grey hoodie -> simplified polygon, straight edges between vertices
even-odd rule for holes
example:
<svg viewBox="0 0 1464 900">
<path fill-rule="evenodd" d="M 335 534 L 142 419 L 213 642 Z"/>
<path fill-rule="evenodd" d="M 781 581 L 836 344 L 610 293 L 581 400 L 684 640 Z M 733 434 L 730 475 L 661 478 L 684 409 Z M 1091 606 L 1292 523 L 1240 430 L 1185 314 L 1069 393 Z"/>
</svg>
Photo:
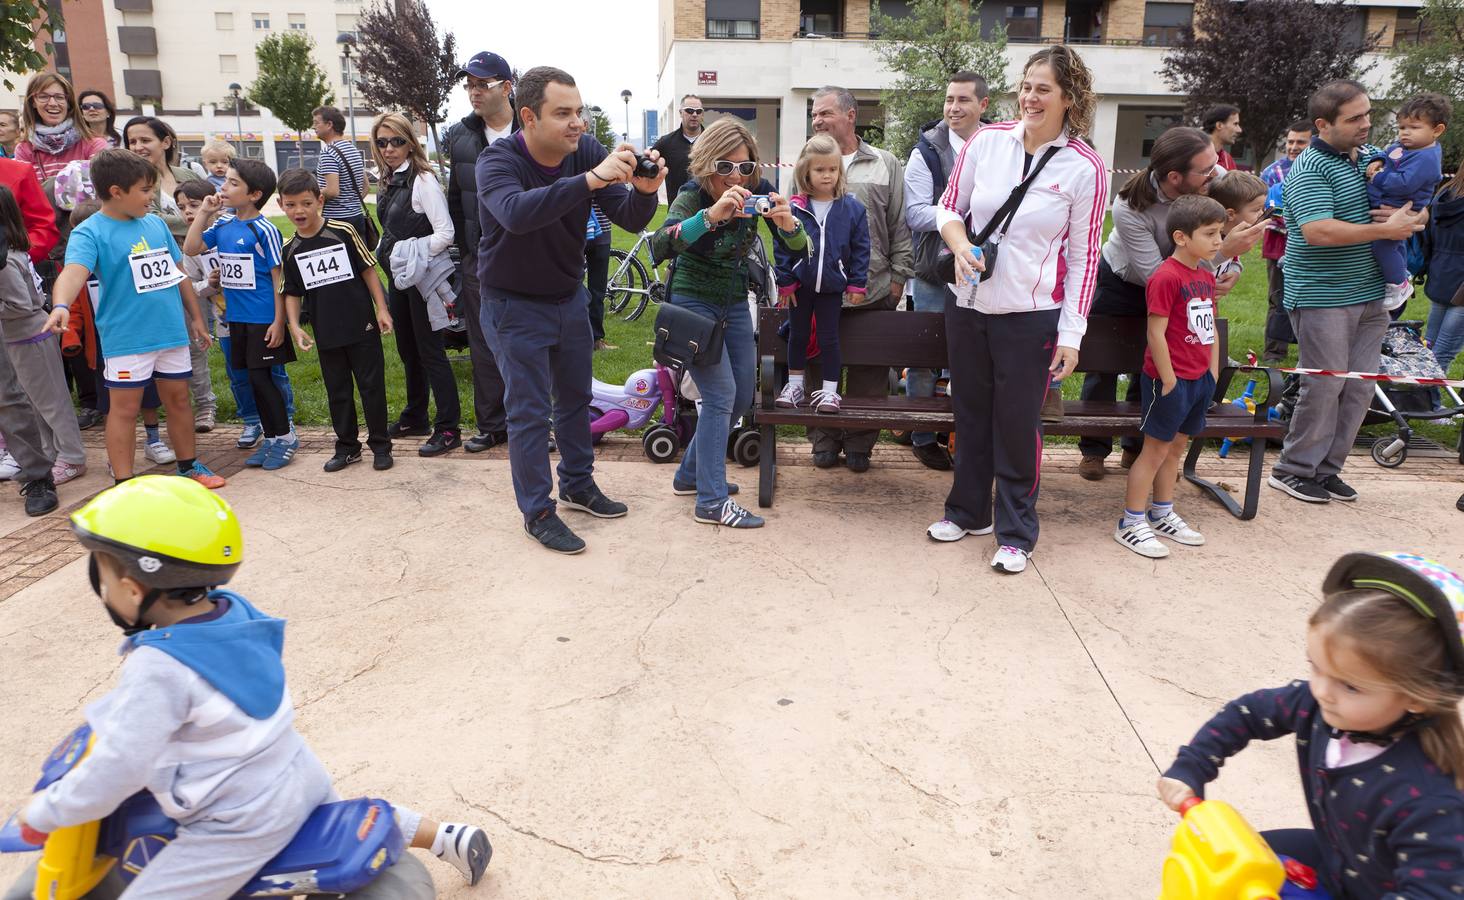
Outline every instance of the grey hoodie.
<svg viewBox="0 0 1464 900">
<path fill-rule="evenodd" d="M 27 251 L 9 250 L 5 267 L 0 270 L 0 328 L 7 343 L 25 341 L 35 337 L 43 331 L 48 315 L 43 306 L 44 299 L 35 281 L 34 271 Z"/>
</svg>

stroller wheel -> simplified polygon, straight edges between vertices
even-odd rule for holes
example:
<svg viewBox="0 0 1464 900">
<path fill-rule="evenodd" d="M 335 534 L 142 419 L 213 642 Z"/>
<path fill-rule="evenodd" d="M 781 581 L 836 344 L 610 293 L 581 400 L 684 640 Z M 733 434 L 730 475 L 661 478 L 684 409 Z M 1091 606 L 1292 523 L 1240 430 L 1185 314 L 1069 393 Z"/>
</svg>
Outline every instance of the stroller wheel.
<svg viewBox="0 0 1464 900">
<path fill-rule="evenodd" d="M 646 455 L 651 461 L 658 463 L 669 463 L 674 460 L 679 446 L 676 434 L 671 428 L 662 424 L 649 429 L 643 436 L 643 448 Z"/>
<path fill-rule="evenodd" d="M 759 464 L 761 453 L 761 434 L 755 430 L 747 429 L 737 434 L 732 446 L 732 458 L 743 467 L 752 467 Z"/>
<path fill-rule="evenodd" d="M 1390 438 L 1384 437 L 1374 442 L 1371 448 L 1371 455 L 1374 461 L 1379 465 L 1386 468 L 1394 468 L 1399 466 L 1407 459 L 1407 444 L 1399 437 Z"/>
</svg>

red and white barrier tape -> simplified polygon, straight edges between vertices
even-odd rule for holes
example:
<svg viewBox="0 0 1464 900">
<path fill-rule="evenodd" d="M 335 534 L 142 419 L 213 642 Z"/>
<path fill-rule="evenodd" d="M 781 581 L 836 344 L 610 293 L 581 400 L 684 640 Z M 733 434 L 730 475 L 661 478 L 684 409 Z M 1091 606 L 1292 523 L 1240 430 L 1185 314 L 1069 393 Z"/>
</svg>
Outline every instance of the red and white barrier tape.
<svg viewBox="0 0 1464 900">
<path fill-rule="evenodd" d="M 763 168 L 794 169 L 796 164 L 776 162 L 777 163 L 758 163 Z M 1106 169 L 1110 174 L 1129 175 L 1137 174 L 1144 170 L 1126 169 Z"/>
<path fill-rule="evenodd" d="M 1317 376 L 1344 378 L 1374 382 L 1405 384 L 1427 386 L 1464 388 L 1464 380 L 1452 380 L 1445 378 L 1436 378 L 1390 375 L 1384 374 L 1297 367 L 1268 366 L 1259 368 L 1266 368 L 1281 372 Z M 1248 364 L 1255 367 L 1257 359 L 1253 351 L 1247 353 Z"/>
</svg>

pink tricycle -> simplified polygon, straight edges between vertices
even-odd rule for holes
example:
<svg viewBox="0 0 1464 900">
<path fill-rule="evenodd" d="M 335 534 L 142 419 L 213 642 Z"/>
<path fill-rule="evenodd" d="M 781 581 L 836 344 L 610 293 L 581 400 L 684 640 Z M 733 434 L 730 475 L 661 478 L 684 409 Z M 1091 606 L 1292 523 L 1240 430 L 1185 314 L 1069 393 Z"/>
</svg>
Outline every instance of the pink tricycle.
<svg viewBox="0 0 1464 900">
<path fill-rule="evenodd" d="M 679 414 L 679 396 L 674 373 L 657 362 L 654 367 L 634 371 L 622 385 L 612 385 L 596 380 L 592 380 L 591 419 L 592 440 L 597 444 L 606 433 L 617 430 L 634 430 L 647 426 L 642 438 L 644 453 L 653 462 L 668 463 L 674 460 L 679 449 L 688 443 L 694 431 L 694 422 Z"/>
</svg>

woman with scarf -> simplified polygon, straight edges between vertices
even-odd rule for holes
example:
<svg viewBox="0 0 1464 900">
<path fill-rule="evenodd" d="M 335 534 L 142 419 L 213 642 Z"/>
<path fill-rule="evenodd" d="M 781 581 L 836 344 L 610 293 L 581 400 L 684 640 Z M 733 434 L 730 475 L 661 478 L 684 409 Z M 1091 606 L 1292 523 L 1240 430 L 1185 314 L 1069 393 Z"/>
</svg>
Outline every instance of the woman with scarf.
<svg viewBox="0 0 1464 900">
<path fill-rule="evenodd" d="M 22 120 L 25 137 L 15 148 L 15 159 L 32 164 L 41 183 L 58 174 L 67 164 L 79 160 L 88 160 L 108 147 L 106 138 L 93 136 L 83 119 L 74 89 L 65 78 L 53 72 L 43 72 L 32 77 L 27 85 L 22 111 Z"/>
</svg>

